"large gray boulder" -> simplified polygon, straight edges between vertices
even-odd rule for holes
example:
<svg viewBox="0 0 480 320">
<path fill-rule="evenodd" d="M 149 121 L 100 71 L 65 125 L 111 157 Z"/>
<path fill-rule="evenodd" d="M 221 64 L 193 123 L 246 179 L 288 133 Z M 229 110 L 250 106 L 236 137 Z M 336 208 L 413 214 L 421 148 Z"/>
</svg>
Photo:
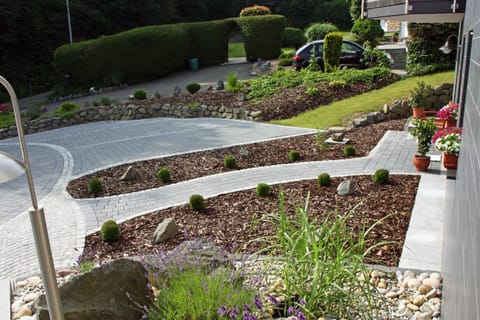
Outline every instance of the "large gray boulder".
<svg viewBox="0 0 480 320">
<path fill-rule="evenodd" d="M 153 235 L 152 243 L 154 244 L 158 244 L 163 242 L 175 236 L 178 232 L 178 227 L 175 223 L 174 218 L 166 218 L 158 225 Z"/>
<path fill-rule="evenodd" d="M 119 259 L 105 264 L 87 273 L 79 275 L 59 288 L 65 319 L 66 320 L 90 320 L 95 319 L 110 320 L 136 320 L 141 318 L 143 313 L 139 306 L 147 305 L 151 302 L 153 297 L 151 292 L 147 286 L 146 270 L 140 262 L 124 259 Z M 36 306 L 39 320 L 46 320 L 50 319 L 48 313 L 45 296 L 43 295 L 36 301 Z"/>
</svg>

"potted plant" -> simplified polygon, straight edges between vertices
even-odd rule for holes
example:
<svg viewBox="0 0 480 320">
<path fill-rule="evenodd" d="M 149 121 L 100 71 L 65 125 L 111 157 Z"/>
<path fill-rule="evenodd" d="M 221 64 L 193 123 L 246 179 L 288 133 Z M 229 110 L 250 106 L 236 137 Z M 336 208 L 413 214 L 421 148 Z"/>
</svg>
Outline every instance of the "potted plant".
<svg viewBox="0 0 480 320">
<path fill-rule="evenodd" d="M 413 119 L 412 125 L 413 123 L 414 127 L 409 131 L 413 136 L 417 137 L 417 153 L 414 157 L 414 164 L 415 168 L 419 171 L 427 171 L 430 163 L 430 156 L 426 155 L 430 149 L 433 137 L 437 129 L 432 119 L 423 120 L 421 119 Z"/>
<path fill-rule="evenodd" d="M 412 108 L 413 118 L 425 118 L 427 115 L 426 109 L 428 109 L 431 105 L 431 98 L 433 90 L 431 86 L 426 84 L 423 80 L 417 83 L 414 89 L 410 91 L 410 98 L 409 103 Z"/>
<path fill-rule="evenodd" d="M 398 42 L 399 40 L 399 32 L 397 31 L 393 33 L 392 38 L 393 42 Z"/>
<path fill-rule="evenodd" d="M 458 161 L 458 155 L 460 150 L 462 129 L 455 127 L 450 127 L 444 129 L 438 130 L 433 137 L 432 141 L 434 145 L 436 150 L 443 152 L 443 164 L 446 169 L 456 169 Z"/>
<path fill-rule="evenodd" d="M 456 125 L 457 118 L 458 112 L 458 104 L 457 104 L 450 102 L 439 110 L 436 114 L 437 117 L 443 120 L 445 129 L 446 128 L 451 127 L 455 127 Z"/>
</svg>

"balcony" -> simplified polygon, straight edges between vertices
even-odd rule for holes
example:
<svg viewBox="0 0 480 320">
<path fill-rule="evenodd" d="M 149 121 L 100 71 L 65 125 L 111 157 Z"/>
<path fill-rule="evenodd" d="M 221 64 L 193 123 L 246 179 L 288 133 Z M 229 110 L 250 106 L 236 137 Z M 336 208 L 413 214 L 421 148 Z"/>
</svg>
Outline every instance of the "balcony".
<svg viewBox="0 0 480 320">
<path fill-rule="evenodd" d="M 436 22 L 443 23 L 453 23 L 462 21 L 464 14 L 466 0 L 364 0 L 364 16 L 368 18 L 377 19 L 382 19 L 413 22 L 424 23 L 432 23 Z"/>
</svg>

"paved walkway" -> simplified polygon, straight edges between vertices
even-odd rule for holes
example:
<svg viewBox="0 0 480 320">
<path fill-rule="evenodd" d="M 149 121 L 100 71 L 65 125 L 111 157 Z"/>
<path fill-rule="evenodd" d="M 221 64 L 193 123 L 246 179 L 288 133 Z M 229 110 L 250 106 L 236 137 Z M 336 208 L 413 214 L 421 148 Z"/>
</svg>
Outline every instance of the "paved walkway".
<svg viewBox="0 0 480 320">
<path fill-rule="evenodd" d="M 136 121 L 92 123 L 29 135 L 27 139 L 38 196 L 45 209 L 56 268 L 72 265 L 82 249 L 85 234 L 97 230 L 106 218 L 121 221 L 155 210 L 185 203 L 191 194 L 200 193 L 208 198 L 223 193 L 255 187 L 260 182 L 275 183 L 314 178 L 321 172 L 329 172 L 331 176 L 370 174 L 380 168 L 387 168 L 392 173 L 415 173 L 411 159 L 415 151 L 415 141 L 404 132 L 388 132 L 368 157 L 344 160 L 296 163 L 229 172 L 196 179 L 132 194 L 102 198 L 78 200 L 72 199 L 65 191 L 66 184 L 74 177 L 118 164 L 190 151 L 241 144 L 313 132 L 312 130 L 286 127 L 251 122 L 216 119 L 148 119 Z M 39 272 L 27 210 L 29 198 L 24 177 L 0 186 L 0 201 L 2 208 L 0 215 L 0 277 L 21 277 Z M 416 227 L 413 217 L 409 232 L 419 230 L 413 243 L 407 239 L 408 250 L 404 250 L 404 254 L 410 254 L 405 261 L 402 254 L 401 267 L 420 269 L 439 270 L 441 265 L 433 258 L 441 259 L 441 240 L 424 248 L 421 244 L 425 237 L 431 240 L 427 230 Z M 419 193 L 424 204 L 431 200 L 427 193 L 423 199 L 423 183 L 428 180 L 433 189 L 441 189 L 443 176 L 435 171 L 422 175 Z M 18 146 L 15 139 L 0 141 L 0 150 L 18 155 Z M 432 211 L 433 219 L 442 214 L 442 197 L 437 200 L 440 211 Z M 414 216 L 432 209 L 415 205 Z M 432 257 L 426 265 L 423 260 L 425 256 Z M 437 219 L 441 226 L 441 219 Z"/>
</svg>

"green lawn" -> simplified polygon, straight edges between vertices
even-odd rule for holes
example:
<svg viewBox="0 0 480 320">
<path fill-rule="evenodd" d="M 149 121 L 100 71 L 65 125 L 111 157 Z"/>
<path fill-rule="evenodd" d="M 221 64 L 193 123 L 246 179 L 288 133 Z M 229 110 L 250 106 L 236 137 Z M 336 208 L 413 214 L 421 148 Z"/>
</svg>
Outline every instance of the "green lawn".
<svg viewBox="0 0 480 320">
<path fill-rule="evenodd" d="M 273 121 L 273 123 L 284 125 L 309 128 L 324 129 L 333 126 L 338 126 L 345 125 L 346 121 L 351 119 L 360 114 L 379 110 L 385 104 L 401 98 L 408 97 L 409 93 L 418 81 L 424 81 L 428 84 L 435 86 L 444 83 L 452 83 L 454 79 L 454 71 L 449 71 L 418 77 L 411 77 L 399 81 L 382 89 L 376 90 L 324 106 L 319 107 L 314 110 L 308 111 L 295 117 L 288 119 Z"/>
<path fill-rule="evenodd" d="M 241 43 L 229 43 L 228 46 L 228 57 L 230 58 L 234 58 L 245 57 L 246 55 L 245 51 L 244 44 L 240 42 Z"/>
</svg>

